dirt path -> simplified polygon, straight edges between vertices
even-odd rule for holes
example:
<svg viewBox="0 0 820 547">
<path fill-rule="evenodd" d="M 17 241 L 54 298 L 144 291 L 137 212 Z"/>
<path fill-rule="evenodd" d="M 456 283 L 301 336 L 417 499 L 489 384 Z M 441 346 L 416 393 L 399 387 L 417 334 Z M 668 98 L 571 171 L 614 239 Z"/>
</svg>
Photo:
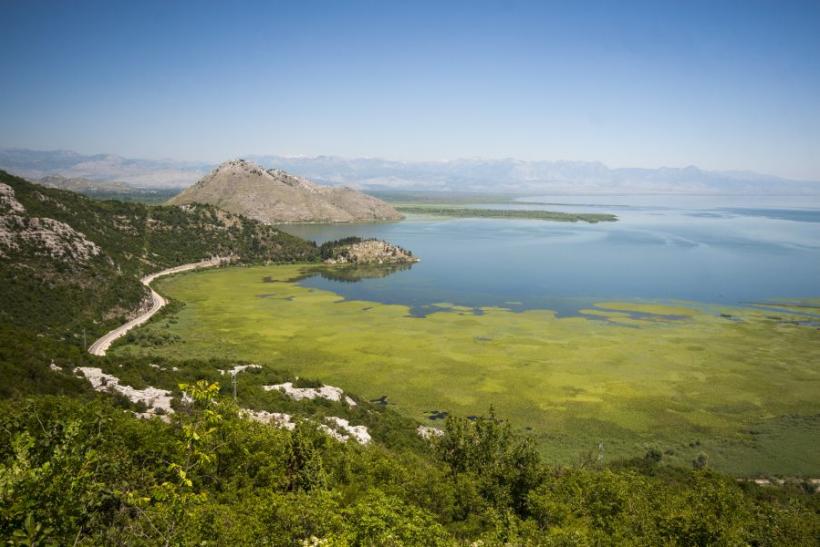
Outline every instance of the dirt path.
<svg viewBox="0 0 820 547">
<path fill-rule="evenodd" d="M 222 258 L 215 258 L 187 264 L 164 270 L 146 276 L 140 281 L 151 290 L 152 305 L 150 309 L 133 319 L 109 332 L 94 342 L 88 349 L 89 353 L 99 356 L 104 356 L 113 342 L 124 335 L 130 330 L 145 323 L 163 307 L 167 304 L 167 300 L 150 287 L 150 283 L 157 278 L 164 276 L 200 268 L 217 266 L 232 260 L 232 258 Z"/>
</svg>

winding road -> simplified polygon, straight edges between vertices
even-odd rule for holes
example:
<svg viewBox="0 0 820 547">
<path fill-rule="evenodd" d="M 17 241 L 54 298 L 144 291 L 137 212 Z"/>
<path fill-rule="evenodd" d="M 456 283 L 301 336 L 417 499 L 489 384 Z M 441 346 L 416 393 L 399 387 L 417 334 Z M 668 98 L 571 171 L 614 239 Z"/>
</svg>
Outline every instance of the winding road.
<svg viewBox="0 0 820 547">
<path fill-rule="evenodd" d="M 200 268 L 217 266 L 232 261 L 234 257 L 223 258 L 218 257 L 198 262 L 186 264 L 157 272 L 141 278 L 141 283 L 150 289 L 152 302 L 151 308 L 137 317 L 110 331 L 94 342 L 87 350 L 93 355 L 105 356 L 107 351 L 115 340 L 123 336 L 130 330 L 145 323 L 163 307 L 167 304 L 167 300 L 149 286 L 157 278 L 164 276 Z"/>
</svg>

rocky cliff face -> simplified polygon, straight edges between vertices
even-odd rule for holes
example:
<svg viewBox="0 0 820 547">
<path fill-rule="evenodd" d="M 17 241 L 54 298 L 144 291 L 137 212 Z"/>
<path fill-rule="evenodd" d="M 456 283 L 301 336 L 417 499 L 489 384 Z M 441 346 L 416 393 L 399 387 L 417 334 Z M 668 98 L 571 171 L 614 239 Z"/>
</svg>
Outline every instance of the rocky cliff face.
<svg viewBox="0 0 820 547">
<path fill-rule="evenodd" d="M 401 219 L 402 215 L 387 203 L 349 188 L 335 188 L 320 186 L 300 177 L 296 177 L 280 170 L 265 170 L 256 164 L 242 160 L 235 160 L 224 163 L 208 175 L 172 199 L 169 203 L 177 205 L 196 203 L 211 204 L 230 212 L 243 215 L 267 223 L 384 221 Z"/>
<path fill-rule="evenodd" d="M 26 252 L 31 255 L 47 257 L 61 261 L 70 265 L 74 262 L 86 263 L 93 256 L 100 255 L 101 249 L 97 244 L 88 240 L 84 234 L 75 230 L 66 223 L 50 218 L 33 217 L 29 215 L 22 203 L 18 201 L 13 188 L 8 184 L 0 183 L 0 258 L 20 252 Z"/>
</svg>

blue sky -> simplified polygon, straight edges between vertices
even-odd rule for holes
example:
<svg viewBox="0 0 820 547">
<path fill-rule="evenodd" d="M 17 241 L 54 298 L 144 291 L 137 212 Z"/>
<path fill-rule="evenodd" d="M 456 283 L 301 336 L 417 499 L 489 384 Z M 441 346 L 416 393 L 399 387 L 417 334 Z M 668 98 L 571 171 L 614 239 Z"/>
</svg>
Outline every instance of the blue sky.
<svg viewBox="0 0 820 547">
<path fill-rule="evenodd" d="M 789 177 L 820 180 L 820 2 L 742 2 L 673 2 L 338 2 L 115 2 L 3 0 L 0 39 L 0 146 L 116 153 L 124 156 L 218 161 L 243 154 L 374 156 L 406 160 L 472 157 L 602 161 L 612 166 L 700 166 L 704 168 L 755 170 Z"/>
</svg>

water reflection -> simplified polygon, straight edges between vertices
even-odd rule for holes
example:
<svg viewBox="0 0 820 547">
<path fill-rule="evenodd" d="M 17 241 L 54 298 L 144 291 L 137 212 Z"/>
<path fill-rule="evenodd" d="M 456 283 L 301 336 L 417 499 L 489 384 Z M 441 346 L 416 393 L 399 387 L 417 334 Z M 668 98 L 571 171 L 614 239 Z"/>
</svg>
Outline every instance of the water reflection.
<svg viewBox="0 0 820 547">
<path fill-rule="evenodd" d="M 413 263 L 405 263 L 403 264 L 382 264 L 362 265 L 340 266 L 329 266 L 312 269 L 306 272 L 305 278 L 313 277 L 317 275 L 322 278 L 327 280 L 348 283 L 355 283 L 367 279 L 377 279 L 384 278 L 398 272 L 412 269 Z"/>
</svg>

